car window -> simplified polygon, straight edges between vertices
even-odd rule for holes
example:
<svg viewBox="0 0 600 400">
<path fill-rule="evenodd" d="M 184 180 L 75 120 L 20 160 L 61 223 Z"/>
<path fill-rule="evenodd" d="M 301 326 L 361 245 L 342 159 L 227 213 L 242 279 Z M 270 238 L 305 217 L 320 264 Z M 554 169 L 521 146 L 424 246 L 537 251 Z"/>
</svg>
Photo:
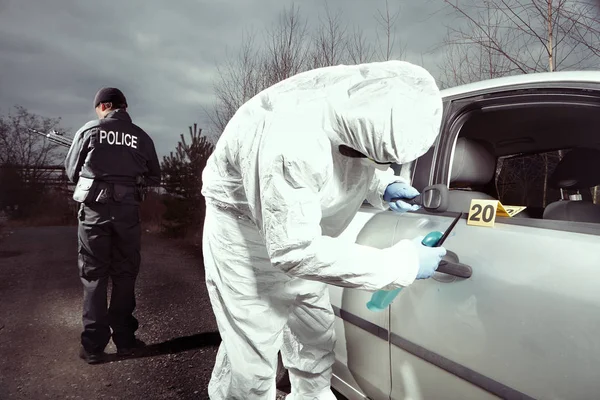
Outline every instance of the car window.
<svg viewBox="0 0 600 400">
<path fill-rule="evenodd" d="M 533 217 L 542 218 L 543 210 L 551 203 L 564 199 L 582 200 L 600 204 L 600 186 L 593 187 L 587 190 L 581 190 L 569 191 L 556 188 L 548 183 L 551 176 L 560 160 L 571 150 L 562 148 L 562 150 L 523 155 L 506 156 L 498 158 L 496 167 L 495 184 L 498 197 L 502 204 L 527 206 L 528 213 Z"/>
</svg>

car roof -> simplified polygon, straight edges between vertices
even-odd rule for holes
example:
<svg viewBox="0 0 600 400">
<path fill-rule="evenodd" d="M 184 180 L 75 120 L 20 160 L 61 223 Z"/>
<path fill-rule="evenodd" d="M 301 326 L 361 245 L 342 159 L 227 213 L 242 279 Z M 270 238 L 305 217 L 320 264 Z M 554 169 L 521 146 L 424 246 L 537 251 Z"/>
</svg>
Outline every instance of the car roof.
<svg viewBox="0 0 600 400">
<path fill-rule="evenodd" d="M 550 84 L 563 82 L 600 84 L 600 70 L 590 70 L 588 71 L 571 71 L 545 72 L 516 75 L 498 78 L 489 79 L 453 87 L 441 90 L 442 97 L 446 99 L 471 95 L 481 92 L 487 92 L 494 89 L 501 90 L 507 90 L 512 88 L 518 86 L 548 83 Z"/>
</svg>

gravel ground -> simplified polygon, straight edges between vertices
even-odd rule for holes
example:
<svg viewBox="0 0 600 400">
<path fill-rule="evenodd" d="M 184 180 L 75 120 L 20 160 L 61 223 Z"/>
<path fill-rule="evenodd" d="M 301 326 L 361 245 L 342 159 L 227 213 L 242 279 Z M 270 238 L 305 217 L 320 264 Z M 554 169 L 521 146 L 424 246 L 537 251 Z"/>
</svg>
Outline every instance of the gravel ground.
<svg viewBox="0 0 600 400">
<path fill-rule="evenodd" d="M 207 399 L 207 387 L 220 339 L 205 287 L 202 265 L 198 254 L 173 242 L 150 235 L 143 236 L 142 264 L 137 287 L 138 305 L 135 314 L 141 323 L 137 335 L 149 345 L 142 355 L 118 361 L 113 355 L 109 363 L 90 366 L 78 358 L 82 290 L 77 273 L 77 244 L 75 227 L 36 227 L 5 231 L 0 238 L 0 399 Z M 106 352 L 115 353 L 112 341 Z"/>
</svg>

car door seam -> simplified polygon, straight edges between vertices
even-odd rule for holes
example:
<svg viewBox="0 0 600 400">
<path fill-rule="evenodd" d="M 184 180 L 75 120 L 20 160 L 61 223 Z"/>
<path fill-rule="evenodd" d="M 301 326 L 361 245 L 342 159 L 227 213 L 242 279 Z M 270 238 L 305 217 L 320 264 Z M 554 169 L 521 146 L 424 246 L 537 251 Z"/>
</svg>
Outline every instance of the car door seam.
<svg viewBox="0 0 600 400">
<path fill-rule="evenodd" d="M 392 333 L 389 329 L 385 332 L 382 332 L 384 329 L 375 324 L 345 310 L 332 305 L 335 314 L 340 318 L 356 326 L 381 338 L 388 337 L 392 337 L 392 346 L 396 347 L 455 376 L 464 380 L 484 390 L 501 398 L 509 400 L 534 400 L 536 399 L 514 388 L 493 379 L 459 363 L 451 360 L 439 354 L 398 335 Z"/>
<path fill-rule="evenodd" d="M 390 383 L 389 390 L 388 399 L 392 400 L 393 388 L 393 374 L 392 370 L 393 366 L 392 361 L 392 337 L 391 333 L 392 321 L 392 312 L 391 312 L 393 303 L 388 308 L 388 322 L 387 333 L 388 351 L 389 373 Z M 392 236 L 392 247 L 395 243 L 396 233 L 400 224 L 400 218 L 397 219 Z"/>
</svg>

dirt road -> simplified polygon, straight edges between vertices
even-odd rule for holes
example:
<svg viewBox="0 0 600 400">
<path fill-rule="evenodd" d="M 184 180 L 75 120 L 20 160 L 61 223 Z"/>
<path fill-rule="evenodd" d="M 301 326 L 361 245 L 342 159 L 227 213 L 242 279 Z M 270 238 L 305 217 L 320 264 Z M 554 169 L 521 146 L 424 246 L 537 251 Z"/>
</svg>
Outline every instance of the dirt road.
<svg viewBox="0 0 600 400">
<path fill-rule="evenodd" d="M 150 235 L 143 237 L 142 265 L 137 288 L 138 302 L 136 315 L 140 322 L 139 337 L 150 346 L 137 358 L 115 361 L 98 365 L 88 365 L 78 358 L 82 290 L 77 273 L 76 227 L 43 227 L 39 228 L 20 228 L 0 240 L 0 399 L 207 399 L 207 386 L 220 340 L 205 288 L 203 272 L 198 256 L 172 243 Z M 106 352 L 114 353 L 115 349 L 111 342 Z"/>
</svg>

